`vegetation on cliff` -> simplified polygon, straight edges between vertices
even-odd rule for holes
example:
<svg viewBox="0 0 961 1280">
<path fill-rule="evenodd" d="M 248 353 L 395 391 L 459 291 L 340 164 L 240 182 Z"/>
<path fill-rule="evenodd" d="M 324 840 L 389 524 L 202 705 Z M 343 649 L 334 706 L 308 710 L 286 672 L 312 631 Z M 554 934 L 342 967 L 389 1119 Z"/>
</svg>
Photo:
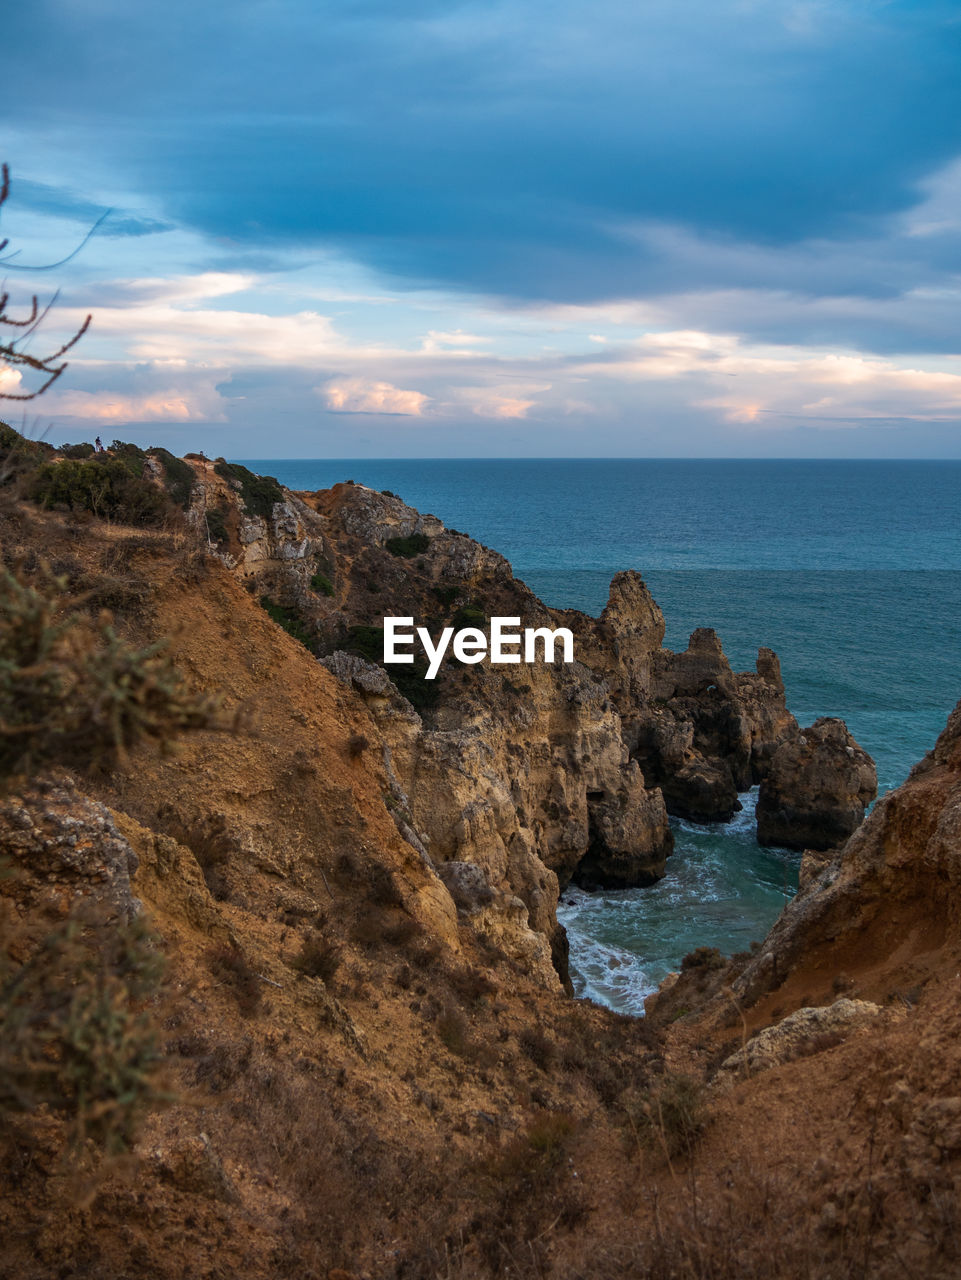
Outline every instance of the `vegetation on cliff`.
<svg viewBox="0 0 961 1280">
<path fill-rule="evenodd" d="M 601 620 L 569 615 L 583 660 L 576 671 L 527 673 L 508 686 L 497 671 L 448 667 L 435 705 L 418 713 L 383 667 L 366 632 L 387 609 L 444 620 L 458 608 L 552 618 L 494 553 L 362 485 L 272 499 L 268 515 L 251 510 L 239 484 L 193 458 L 187 508 L 162 526 L 128 527 L 68 503 L 40 506 L 12 481 L 0 512 L 3 579 L 1 721 L 11 731 L 5 769 L 24 771 L 0 802 L 2 974 L 0 1217 L 9 1276 L 197 1275 L 546 1278 L 955 1275 L 961 1144 L 959 1133 L 956 897 L 961 715 L 906 786 L 881 802 L 845 846 L 806 860 L 805 888 L 758 951 L 731 960 L 696 950 L 644 1020 L 627 1019 L 563 994 L 563 941 L 552 932 L 557 886 L 585 857 L 654 859 L 641 837 L 667 821 L 652 773 L 687 774 L 677 793 L 722 801 L 729 776 L 766 772 L 780 745 L 800 732 L 786 717 L 776 658 L 762 652 L 756 673 L 732 673 L 713 632 L 697 636 L 683 655 L 663 651 L 658 610 L 637 575 L 619 575 Z M 227 736 L 208 720 L 211 696 L 248 731 Z M 139 476 L 161 492 L 177 469 L 161 456 Z M 386 542 L 423 532 L 430 546 L 407 559 Z M 224 537 L 211 547 L 202 516 L 220 503 Z M 95 770 L 78 746 L 81 721 L 98 747 Z M 26 449 L 29 467 L 81 462 Z M 103 1149 L 126 1150 L 125 1163 L 102 1162 Z M 282 625 L 292 615 L 312 648 Z M 745 739 L 732 707 L 758 731 Z M 279 627 L 259 601 L 284 609 Z"/>
</svg>

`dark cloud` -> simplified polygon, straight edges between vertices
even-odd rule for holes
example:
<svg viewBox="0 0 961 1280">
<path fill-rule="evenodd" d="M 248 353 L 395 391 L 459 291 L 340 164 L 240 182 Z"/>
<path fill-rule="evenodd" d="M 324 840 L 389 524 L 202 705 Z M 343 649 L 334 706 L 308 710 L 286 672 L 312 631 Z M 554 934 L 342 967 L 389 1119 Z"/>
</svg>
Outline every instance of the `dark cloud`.
<svg viewBox="0 0 961 1280">
<path fill-rule="evenodd" d="M 885 223 L 918 200 L 918 181 L 961 152 L 961 50 L 956 5 L 926 0 L 734 3 L 686 0 L 639 5 L 623 0 L 489 3 L 317 3 L 313 0 L 134 6 L 118 0 L 35 0 L 5 16 L 6 103 L 22 130 L 53 128 L 68 120 L 80 150 L 115 164 L 168 217 L 265 253 L 282 246 L 332 245 L 398 276 L 522 298 L 586 299 L 709 287 L 795 287 L 771 268 L 765 252 L 827 239 L 842 249 L 808 254 L 806 289 L 884 297 L 939 269 L 957 270 L 960 245 L 950 236 L 882 255 L 883 270 L 863 258 L 844 262 L 843 246 L 877 239 Z M 707 246 L 700 254 L 625 234 L 626 227 L 652 224 L 682 227 Z M 757 259 L 711 251 L 712 242 L 757 250 Z"/>
<path fill-rule="evenodd" d="M 66 189 L 16 176 L 13 188 L 19 208 L 28 211 L 62 217 L 92 226 L 97 225 L 97 235 L 109 237 L 139 237 L 171 230 L 173 224 L 153 218 L 138 216 L 124 209 L 108 208 Z"/>
</svg>

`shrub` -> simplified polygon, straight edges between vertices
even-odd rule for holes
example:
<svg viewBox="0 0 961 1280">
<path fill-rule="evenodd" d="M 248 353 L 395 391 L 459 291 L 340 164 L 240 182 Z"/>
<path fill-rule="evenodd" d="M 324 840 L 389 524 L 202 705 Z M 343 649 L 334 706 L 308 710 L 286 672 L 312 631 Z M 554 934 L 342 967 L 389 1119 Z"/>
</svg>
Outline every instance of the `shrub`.
<svg viewBox="0 0 961 1280">
<path fill-rule="evenodd" d="M 207 507 L 205 513 L 207 529 L 210 539 L 217 544 L 225 544 L 230 540 L 226 520 L 228 512 L 226 507 L 217 505 Z"/>
<path fill-rule="evenodd" d="M 157 819 L 161 829 L 192 852 L 200 867 L 207 888 L 213 897 L 223 902 L 228 896 L 228 886 L 224 874 L 224 868 L 239 851 L 237 842 L 228 830 L 225 817 L 221 814 L 213 814 L 193 821 L 186 819 L 171 806 L 165 803 L 158 808 Z"/>
<path fill-rule="evenodd" d="M 459 608 L 452 617 L 452 625 L 458 628 L 467 627 L 475 627 L 482 628 L 487 624 L 487 617 L 483 610 L 471 604 L 467 604 Z"/>
<path fill-rule="evenodd" d="M 166 490 L 174 502 L 184 510 L 189 509 L 193 492 L 197 484 L 197 480 L 194 470 L 188 463 L 162 447 L 151 447 L 146 453 L 162 465 L 164 476 L 163 482 Z"/>
<path fill-rule="evenodd" d="M 142 462 L 138 472 L 136 456 L 115 457 L 99 454 L 95 459 L 40 463 L 28 480 L 27 497 L 45 507 L 65 507 L 71 510 L 86 510 L 99 517 L 132 524 L 160 525 L 171 516 L 173 508 L 166 494 L 156 485 L 142 475 Z"/>
<path fill-rule="evenodd" d="M 158 1029 L 150 1007 L 160 991 L 163 963 L 154 938 L 141 918 L 120 926 L 76 911 L 45 940 L 34 955 L 0 983 L 0 1111 L 31 1110 L 44 1104 L 67 1118 L 71 1139 L 78 1144 L 89 1137 L 109 1152 L 129 1147 L 142 1114 L 169 1099 L 159 1086 Z"/>
<path fill-rule="evenodd" d="M 449 608 L 461 594 L 461 588 L 455 585 L 439 585 L 432 588 L 433 593 L 444 608 Z"/>
<path fill-rule="evenodd" d="M 453 1006 L 447 1006 L 438 1017 L 436 1025 L 440 1040 L 450 1051 L 460 1056 L 467 1056 L 472 1048 L 469 1036 L 468 1022 L 462 1011 Z"/>
<path fill-rule="evenodd" d="M 409 946 L 412 942 L 421 939 L 425 934 L 425 929 L 420 923 L 411 917 L 405 916 L 398 921 L 385 927 L 382 934 L 384 943 L 394 947 L 401 948 Z"/>
<path fill-rule="evenodd" d="M 43 442 L 29 440 L 4 422 L 0 422 L 0 484 L 5 484 L 14 479 L 30 472 L 54 453 L 53 449 Z"/>
<path fill-rule="evenodd" d="M 393 875 L 386 867 L 375 863 L 369 870 L 369 900 L 378 906 L 402 908 L 404 904 L 404 899 Z"/>
<path fill-rule="evenodd" d="M 289 607 L 271 601 L 269 597 L 265 596 L 260 599 L 261 605 L 272 619 L 285 630 L 288 634 L 312 651 L 312 642 L 304 626 L 302 619 L 297 611 Z"/>
<path fill-rule="evenodd" d="M 349 652 L 354 652 L 368 661 L 383 665 L 384 629 L 368 625 L 352 625 L 348 631 L 346 645 Z"/>
<path fill-rule="evenodd" d="M 93 445 L 88 442 L 83 442 L 72 445 L 68 444 L 62 445 L 58 451 L 63 457 L 70 459 L 79 459 L 81 460 L 93 457 L 96 451 Z"/>
<path fill-rule="evenodd" d="M 163 655 L 164 641 L 140 650 L 119 639 L 106 616 L 96 624 L 78 614 L 67 614 L 62 593 L 63 581 L 42 570 L 33 585 L 23 573 L 0 570 L 0 776 L 50 762 L 68 763 L 125 759 L 128 751 L 143 740 L 154 740 L 164 748 L 179 732 L 215 726 L 216 702 L 189 692 L 173 665 Z"/>
<path fill-rule="evenodd" d="M 468 966 L 453 971 L 449 976 L 449 982 L 453 991 L 463 1003 L 470 1005 L 477 1004 L 486 997 L 493 994 L 497 989 L 496 985 L 483 973 L 475 968 Z"/>
<path fill-rule="evenodd" d="M 232 988 L 241 1014 L 245 1017 L 252 1017 L 259 1009 L 262 997 L 262 990 L 259 976 L 238 946 L 221 946 L 208 951 L 208 961 L 212 973 Z"/>
<path fill-rule="evenodd" d="M 347 743 L 347 753 L 350 759 L 354 760 L 359 758 L 370 747 L 370 741 L 364 734 L 354 733 L 349 736 Z"/>
<path fill-rule="evenodd" d="M 329 984 L 335 975 L 342 961 L 342 950 L 338 945 L 326 939 L 320 934 L 315 932 L 304 939 L 300 950 L 292 962 L 293 967 L 308 976 L 320 978 L 325 984 Z"/>
<path fill-rule="evenodd" d="M 147 456 L 144 450 L 134 444 L 114 439 L 108 452 L 116 458 L 120 459 L 135 476 L 142 476 L 145 469 Z"/>
<path fill-rule="evenodd" d="M 310 585 L 312 590 L 327 597 L 332 597 L 334 594 L 334 586 L 328 577 L 321 572 L 317 572 L 310 578 Z"/>
<path fill-rule="evenodd" d="M 546 1111 L 535 1117 L 526 1129 L 478 1164 L 480 1209 L 472 1224 L 474 1240 L 489 1274 L 545 1275 L 548 1271 L 543 1241 L 559 1225 L 570 1229 L 582 1221 L 587 1209 L 578 1183 L 572 1182 L 568 1154 L 575 1127 L 570 1115 Z M 511 1258 L 521 1251 L 530 1256 L 530 1270 L 509 1272 L 503 1267 L 505 1257 Z"/>
<path fill-rule="evenodd" d="M 268 520 L 272 517 L 274 504 L 283 501 L 283 489 L 274 477 L 259 476 L 240 464 L 232 464 L 220 459 L 215 463 L 214 470 L 219 476 L 238 488 L 246 510 L 251 516 L 258 516 Z"/>
<path fill-rule="evenodd" d="M 544 1072 L 548 1071 L 555 1061 L 556 1055 L 556 1045 L 540 1028 L 534 1027 L 523 1028 L 518 1038 L 518 1043 L 521 1049 L 534 1065 Z"/>
<path fill-rule="evenodd" d="M 711 971 L 722 969 L 726 966 L 726 961 L 717 948 L 702 946 L 684 956 L 681 963 L 681 972 L 696 969 Z"/>
<path fill-rule="evenodd" d="M 692 1151 L 706 1124 L 707 1112 L 704 1087 L 697 1081 L 683 1074 L 667 1072 L 658 1085 L 643 1096 L 639 1107 L 632 1113 L 639 1135 L 649 1146 L 663 1150 L 669 1159 Z"/>
<path fill-rule="evenodd" d="M 390 538 L 386 540 L 385 547 L 394 556 L 410 559 L 423 553 L 429 548 L 430 538 L 422 533 L 415 533 L 410 535 Z"/>
</svg>

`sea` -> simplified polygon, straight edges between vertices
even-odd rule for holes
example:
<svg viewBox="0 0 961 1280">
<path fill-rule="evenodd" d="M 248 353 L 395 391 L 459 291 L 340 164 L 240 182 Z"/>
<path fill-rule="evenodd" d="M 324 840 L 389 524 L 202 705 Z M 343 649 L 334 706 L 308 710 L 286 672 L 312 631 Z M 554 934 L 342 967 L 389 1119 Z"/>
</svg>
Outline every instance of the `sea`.
<svg viewBox="0 0 961 1280">
<path fill-rule="evenodd" d="M 961 461 L 538 459 L 468 460 L 237 460 L 297 490 L 317 490 L 348 479 L 395 494 L 505 555 L 519 576 L 549 605 L 600 613 L 614 572 L 630 568 L 640 571 L 666 616 L 666 646 L 683 650 L 694 627 L 714 627 L 735 670 L 753 670 L 759 645 L 779 653 L 789 708 L 804 726 L 822 715 L 840 716 L 877 763 L 880 793 L 897 786 L 932 746 L 961 693 Z M 569 935 L 575 992 L 624 1012 L 641 1014 L 645 997 L 697 946 L 712 946 L 727 955 L 763 938 L 797 886 L 799 854 L 757 846 L 753 821 L 756 792 L 748 792 L 732 823 L 703 825 L 673 819 L 676 845 L 664 879 L 651 888 L 591 893 L 567 889 L 557 912 Z"/>
</svg>

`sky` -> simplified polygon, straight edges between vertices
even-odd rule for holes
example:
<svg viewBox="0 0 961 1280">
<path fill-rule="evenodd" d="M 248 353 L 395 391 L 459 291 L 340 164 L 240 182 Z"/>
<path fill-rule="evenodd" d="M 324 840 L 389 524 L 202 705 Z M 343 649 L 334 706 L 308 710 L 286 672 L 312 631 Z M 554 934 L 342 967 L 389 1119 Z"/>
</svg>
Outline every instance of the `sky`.
<svg viewBox="0 0 961 1280">
<path fill-rule="evenodd" d="M 961 457 L 961 6 L 923 0 L 443 0 L 206 0 L 32 0 L 3 15 L 1 154 L 12 175 L 0 230 L 9 240 L 0 269 L 13 304 L 60 293 L 30 352 L 51 351 L 90 311 L 94 319 L 61 380 L 39 400 L 0 402 L 6 420 L 58 443 L 100 436 L 232 457 Z M 0 391 L 23 392 L 17 372 L 0 366 Z"/>
</svg>

